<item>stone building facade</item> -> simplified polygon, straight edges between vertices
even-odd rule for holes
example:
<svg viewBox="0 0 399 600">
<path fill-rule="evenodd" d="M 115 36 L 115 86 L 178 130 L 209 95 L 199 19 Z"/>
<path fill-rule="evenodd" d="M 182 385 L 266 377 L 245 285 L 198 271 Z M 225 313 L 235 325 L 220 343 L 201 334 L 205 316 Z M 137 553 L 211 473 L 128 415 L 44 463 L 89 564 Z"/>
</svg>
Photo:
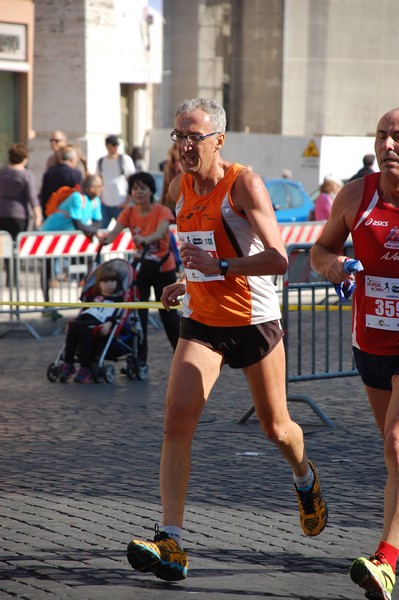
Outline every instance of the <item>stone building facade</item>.
<svg viewBox="0 0 399 600">
<path fill-rule="evenodd" d="M 399 68 L 399 57 L 391 50 L 396 46 L 399 3 L 394 0 L 191 0 L 164 0 L 165 29 L 165 52 L 164 61 L 168 76 L 164 78 L 162 94 L 162 116 L 157 126 L 165 126 L 165 115 L 172 117 L 175 105 L 183 98 L 210 94 L 223 102 L 229 112 L 229 130 L 304 136 L 319 135 L 368 135 L 373 132 L 378 116 L 398 103 L 396 86 L 392 83 Z"/>
<path fill-rule="evenodd" d="M 147 146 L 148 134 L 152 129 L 171 128 L 176 107 L 185 97 L 212 96 L 224 104 L 228 114 L 228 126 L 231 131 L 289 136 L 342 135 L 363 136 L 372 134 L 378 116 L 397 104 L 395 77 L 399 69 L 399 59 L 392 49 L 396 47 L 399 3 L 395 0 L 189 0 L 37 0 L 0 0 L 0 40 L 2 25 L 25 25 L 27 51 L 19 65 L 0 55 L 0 162 L 4 163 L 6 145 L 17 139 L 28 142 L 31 150 L 30 166 L 40 178 L 49 149 L 48 136 L 53 129 L 64 130 L 71 141 L 79 144 L 87 157 L 90 170 L 104 151 L 104 136 L 110 133 L 121 134 L 128 150 L 134 145 Z M 6 128 L 9 113 L 15 126 Z M 144 65 L 144 71 L 136 68 L 139 63 Z M 14 63 L 16 75 L 10 75 Z M 137 51 L 144 52 L 139 60 Z"/>
</svg>

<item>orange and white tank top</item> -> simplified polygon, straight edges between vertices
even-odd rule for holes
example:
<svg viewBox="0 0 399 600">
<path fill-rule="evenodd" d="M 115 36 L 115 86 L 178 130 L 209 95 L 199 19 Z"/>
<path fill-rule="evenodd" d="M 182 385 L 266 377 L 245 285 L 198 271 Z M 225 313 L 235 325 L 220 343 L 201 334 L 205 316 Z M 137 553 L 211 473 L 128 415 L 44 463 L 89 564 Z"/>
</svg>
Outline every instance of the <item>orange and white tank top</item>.
<svg viewBox="0 0 399 600">
<path fill-rule="evenodd" d="M 239 213 L 232 205 L 231 190 L 238 174 L 245 167 L 234 162 L 229 168 L 223 178 L 210 193 L 204 196 L 197 195 L 193 190 L 193 179 L 188 173 L 182 176 L 179 198 L 176 207 L 176 219 L 179 241 L 183 243 L 188 241 L 199 246 L 216 258 L 230 258 L 254 255 L 264 250 L 263 244 L 252 228 L 245 215 Z M 281 318 L 279 302 L 271 276 L 238 276 L 228 273 L 224 276 L 218 275 L 207 276 L 196 270 L 186 269 L 187 284 L 183 304 L 183 317 L 191 318 L 209 326 L 228 327 L 257 324 Z"/>
<path fill-rule="evenodd" d="M 379 195 L 378 189 L 380 173 L 365 176 L 363 197 L 351 230 L 355 257 L 361 260 L 364 270 L 356 275 L 356 288 L 353 301 L 352 328 L 352 341 L 354 346 L 365 352 L 380 355 L 399 355 L 399 209 L 385 203 Z"/>
</svg>

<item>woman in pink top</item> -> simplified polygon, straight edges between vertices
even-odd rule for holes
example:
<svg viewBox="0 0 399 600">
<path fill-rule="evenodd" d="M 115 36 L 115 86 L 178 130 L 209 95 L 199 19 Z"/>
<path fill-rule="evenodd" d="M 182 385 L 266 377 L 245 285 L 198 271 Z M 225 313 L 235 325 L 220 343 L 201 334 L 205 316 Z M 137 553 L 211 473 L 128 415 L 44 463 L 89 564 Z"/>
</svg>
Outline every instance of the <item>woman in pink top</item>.
<svg viewBox="0 0 399 600">
<path fill-rule="evenodd" d="M 314 212 L 316 221 L 325 221 L 328 219 L 335 196 L 342 187 L 343 183 L 330 175 L 326 175 L 320 187 L 320 193 L 315 202 Z"/>
</svg>

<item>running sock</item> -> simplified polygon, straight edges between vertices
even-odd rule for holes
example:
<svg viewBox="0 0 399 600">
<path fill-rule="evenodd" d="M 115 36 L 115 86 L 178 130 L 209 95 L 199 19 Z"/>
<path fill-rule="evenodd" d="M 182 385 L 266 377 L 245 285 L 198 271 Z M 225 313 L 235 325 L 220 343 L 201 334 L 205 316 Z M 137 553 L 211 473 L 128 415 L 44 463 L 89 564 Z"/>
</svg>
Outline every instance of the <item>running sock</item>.
<svg viewBox="0 0 399 600">
<path fill-rule="evenodd" d="M 182 528 L 175 526 L 165 526 L 160 530 L 167 533 L 169 537 L 173 538 L 179 545 L 181 549 L 183 549 L 182 540 L 182 536 L 183 532 Z"/>
<path fill-rule="evenodd" d="M 386 562 L 392 567 L 394 574 L 396 570 L 396 565 L 399 554 L 399 549 L 396 548 L 385 542 L 380 542 L 380 543 L 376 552 L 375 555 L 378 558 L 383 562 Z"/>
<path fill-rule="evenodd" d="M 315 477 L 314 474 L 313 470 L 309 467 L 308 473 L 304 476 L 297 476 L 294 472 L 293 474 L 293 478 L 295 483 L 298 490 L 306 491 L 311 489 L 313 485 Z"/>
</svg>

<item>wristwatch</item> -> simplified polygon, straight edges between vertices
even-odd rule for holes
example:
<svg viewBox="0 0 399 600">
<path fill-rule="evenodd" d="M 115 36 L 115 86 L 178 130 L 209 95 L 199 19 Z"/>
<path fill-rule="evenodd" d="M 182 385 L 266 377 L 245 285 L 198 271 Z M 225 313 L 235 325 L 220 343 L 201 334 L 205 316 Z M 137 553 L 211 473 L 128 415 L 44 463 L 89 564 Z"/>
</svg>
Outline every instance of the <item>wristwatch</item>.
<svg viewBox="0 0 399 600">
<path fill-rule="evenodd" d="M 219 262 L 219 266 L 221 270 L 221 274 L 222 276 L 226 275 L 227 272 L 229 268 L 229 262 L 225 259 L 220 259 Z"/>
</svg>

